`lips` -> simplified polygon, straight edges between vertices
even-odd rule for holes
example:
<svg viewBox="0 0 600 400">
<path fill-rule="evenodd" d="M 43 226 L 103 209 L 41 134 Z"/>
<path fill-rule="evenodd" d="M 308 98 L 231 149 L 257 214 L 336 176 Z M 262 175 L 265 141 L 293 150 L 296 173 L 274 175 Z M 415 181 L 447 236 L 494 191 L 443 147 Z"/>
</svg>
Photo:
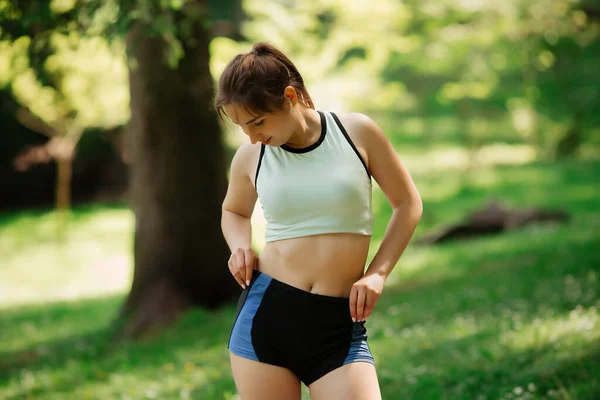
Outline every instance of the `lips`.
<svg viewBox="0 0 600 400">
<path fill-rule="evenodd" d="M 265 141 L 262 141 L 263 144 L 268 145 L 270 142 L 272 138 L 273 137 L 268 137 L 270 138 Z"/>
</svg>

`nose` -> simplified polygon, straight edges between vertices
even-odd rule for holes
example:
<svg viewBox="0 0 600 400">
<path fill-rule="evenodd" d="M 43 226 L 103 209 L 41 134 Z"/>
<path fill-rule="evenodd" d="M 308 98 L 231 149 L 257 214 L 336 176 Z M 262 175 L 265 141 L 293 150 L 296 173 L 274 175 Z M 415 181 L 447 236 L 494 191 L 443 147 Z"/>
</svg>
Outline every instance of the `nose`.
<svg viewBox="0 0 600 400">
<path fill-rule="evenodd" d="M 262 135 L 248 134 L 249 137 L 252 144 L 254 144 L 258 142 L 258 141 L 262 141 L 264 139 Z"/>
<path fill-rule="evenodd" d="M 261 134 L 259 129 L 255 128 L 256 127 L 243 126 L 242 129 L 245 134 L 249 137 L 251 143 L 254 144 L 265 139 L 266 138 L 262 133 Z"/>
</svg>

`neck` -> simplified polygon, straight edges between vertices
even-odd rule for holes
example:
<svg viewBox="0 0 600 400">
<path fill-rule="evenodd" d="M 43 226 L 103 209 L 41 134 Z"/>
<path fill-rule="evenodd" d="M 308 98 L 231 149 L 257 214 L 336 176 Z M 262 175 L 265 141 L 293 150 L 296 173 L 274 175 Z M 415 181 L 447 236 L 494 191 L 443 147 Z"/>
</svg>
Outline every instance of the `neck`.
<svg viewBox="0 0 600 400">
<path fill-rule="evenodd" d="M 310 108 L 300 107 L 297 112 L 298 116 L 298 127 L 286 143 L 286 145 L 295 148 L 304 148 L 310 146 L 318 140 L 321 134 L 321 126 L 319 113 Z"/>
</svg>

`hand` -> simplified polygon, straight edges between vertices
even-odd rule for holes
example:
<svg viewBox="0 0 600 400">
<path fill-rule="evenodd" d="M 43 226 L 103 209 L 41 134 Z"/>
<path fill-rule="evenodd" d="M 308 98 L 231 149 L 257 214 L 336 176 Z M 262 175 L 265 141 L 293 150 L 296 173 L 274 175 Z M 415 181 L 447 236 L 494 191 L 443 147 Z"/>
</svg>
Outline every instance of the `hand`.
<svg viewBox="0 0 600 400">
<path fill-rule="evenodd" d="M 374 307 L 382 292 L 385 280 L 385 277 L 378 274 L 372 274 L 368 275 L 363 275 L 363 277 L 353 284 L 350 294 L 350 311 L 353 321 L 365 321 L 370 315 Z"/>
<path fill-rule="evenodd" d="M 241 287 L 245 289 L 249 285 L 252 278 L 253 269 L 257 269 L 258 261 L 257 255 L 252 248 L 248 247 L 249 248 L 237 248 L 231 255 L 228 262 L 229 269 L 232 275 Z"/>
</svg>

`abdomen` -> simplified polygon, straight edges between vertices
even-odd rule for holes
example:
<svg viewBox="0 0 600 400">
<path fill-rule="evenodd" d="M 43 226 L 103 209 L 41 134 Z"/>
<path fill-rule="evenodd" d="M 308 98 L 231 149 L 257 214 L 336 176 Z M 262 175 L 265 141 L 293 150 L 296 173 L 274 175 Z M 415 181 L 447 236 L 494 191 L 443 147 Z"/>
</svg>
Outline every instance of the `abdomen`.
<svg viewBox="0 0 600 400">
<path fill-rule="evenodd" d="M 324 295 L 339 297 L 348 297 L 352 284 L 358 280 L 363 274 L 370 244 L 370 236 L 351 233 L 327 233 L 329 234 L 316 235 L 276 241 L 267 243 L 263 251 L 259 256 L 258 270 L 276 279 L 303 290 Z"/>
</svg>

